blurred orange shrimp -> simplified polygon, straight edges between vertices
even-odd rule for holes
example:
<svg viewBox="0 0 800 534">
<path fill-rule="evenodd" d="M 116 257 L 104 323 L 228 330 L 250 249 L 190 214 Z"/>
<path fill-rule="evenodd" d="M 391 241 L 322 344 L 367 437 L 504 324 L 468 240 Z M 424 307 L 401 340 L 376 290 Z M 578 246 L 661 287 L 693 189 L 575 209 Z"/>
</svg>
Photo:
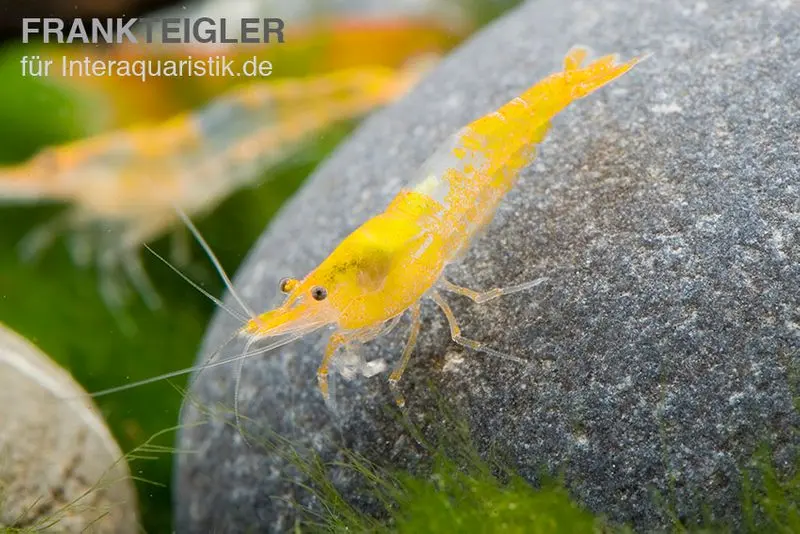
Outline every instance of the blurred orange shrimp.
<svg viewBox="0 0 800 534">
<path fill-rule="evenodd" d="M 479 303 L 535 287 L 542 279 L 482 292 L 458 286 L 445 279 L 444 267 L 458 260 L 480 230 L 492 220 L 496 207 L 515 184 L 520 171 L 531 162 L 554 117 L 572 102 L 584 97 L 632 69 L 644 56 L 619 64 L 614 56 L 604 56 L 582 67 L 587 51 L 577 46 L 567 53 L 562 71 L 550 75 L 498 109 L 478 119 L 455 133 L 426 161 L 408 188 L 403 189 L 383 212 L 366 221 L 342 241 L 317 267 L 302 279 L 284 278 L 279 289 L 288 295 L 278 308 L 256 315 L 237 294 L 207 244 L 186 216 L 182 217 L 216 265 L 234 297 L 248 317 L 212 299 L 234 316 L 242 319 L 243 325 L 236 333 L 248 339 L 242 355 L 213 362 L 226 344 L 210 356 L 207 364 L 99 392 L 94 396 L 127 389 L 168 377 L 235 361 L 239 363 L 235 393 L 235 411 L 238 424 L 238 393 L 242 362 L 249 357 L 269 351 L 325 327 L 334 329 L 317 372 L 318 386 L 324 398 L 329 398 L 328 370 L 340 348 L 372 340 L 393 327 L 400 316 L 410 311 L 411 329 L 400 359 L 388 378 L 399 405 L 405 404 L 396 387 L 409 362 L 421 328 L 420 307 L 423 298 L 431 298 L 447 318 L 453 342 L 490 355 L 524 363 L 520 358 L 499 352 L 478 341 L 463 336 L 457 321 L 441 291 L 457 293 Z M 253 343 L 269 339 L 268 345 L 252 350 Z"/>
<path fill-rule="evenodd" d="M 31 44 L 19 51 L 20 55 L 37 55 L 58 65 L 89 59 L 93 62 L 160 63 L 184 61 L 189 57 L 198 62 L 223 57 L 238 67 L 251 60 L 270 61 L 275 67 L 270 79 L 326 74 L 335 71 L 377 66 L 399 69 L 415 58 L 440 56 L 466 37 L 474 28 L 473 24 L 446 24 L 434 17 L 414 17 L 384 14 L 378 17 L 340 14 L 324 18 L 310 17 L 286 25 L 284 42 L 279 44 L 215 43 L 146 43 L 143 35 L 137 43 L 122 43 L 103 48 L 73 44 L 54 48 L 45 44 Z M 246 82 L 247 76 L 191 76 L 187 77 L 149 76 L 145 84 L 137 76 L 87 76 L 67 75 L 70 70 L 57 68 L 48 82 L 95 104 L 91 123 L 93 132 L 98 133 L 135 126 L 144 122 L 164 120 L 177 113 L 203 105 L 227 91 Z"/>
<path fill-rule="evenodd" d="M 260 179 L 265 170 L 280 162 L 333 123 L 358 117 L 406 92 L 426 67 L 419 62 L 400 70 L 376 66 L 345 69 L 313 77 L 262 82 L 238 87 L 196 112 L 181 114 L 160 124 L 142 125 L 44 150 L 23 164 L 0 169 L 0 202 L 26 202 L 57 201 L 71 203 L 71 207 L 51 221 L 30 233 L 21 244 L 22 257 L 34 258 L 62 232 L 70 229 L 70 250 L 76 263 L 85 264 L 95 256 L 100 272 L 100 293 L 112 309 L 123 304 L 125 283 L 120 276 L 123 272 L 149 305 L 156 308 L 160 301 L 139 260 L 139 245 L 159 235 L 177 223 L 176 207 L 194 215 L 209 211 L 236 189 Z"/>
</svg>

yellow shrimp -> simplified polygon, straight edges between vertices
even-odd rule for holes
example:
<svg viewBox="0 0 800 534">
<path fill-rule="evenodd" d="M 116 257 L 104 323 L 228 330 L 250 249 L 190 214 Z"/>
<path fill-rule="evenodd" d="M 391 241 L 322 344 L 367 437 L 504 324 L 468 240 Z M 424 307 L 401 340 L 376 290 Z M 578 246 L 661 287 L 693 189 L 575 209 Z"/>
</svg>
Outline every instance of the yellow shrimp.
<svg viewBox="0 0 800 534">
<path fill-rule="evenodd" d="M 116 277 L 120 268 L 151 307 L 158 307 L 159 297 L 151 286 L 138 257 L 138 246 L 178 223 L 175 206 L 193 214 L 207 212 L 233 191 L 261 177 L 265 169 L 281 161 L 316 133 L 339 121 L 355 118 L 400 96 L 415 82 L 430 63 L 419 61 L 402 70 L 381 67 L 351 68 L 313 77 L 256 83 L 234 89 L 196 112 L 184 113 L 162 123 L 122 130 L 44 150 L 25 163 L 0 169 L 0 202 L 38 202 L 43 200 L 69 202 L 71 209 L 33 232 L 21 244 L 23 258 L 34 258 L 64 230 L 73 230 L 71 251 L 76 263 L 87 263 L 95 250 L 99 268 L 101 294 L 112 309 L 122 304 L 121 281 Z"/>
<path fill-rule="evenodd" d="M 395 388 L 410 360 L 420 329 L 420 304 L 423 297 L 430 297 L 447 316 L 452 341 L 471 349 L 521 362 L 519 358 L 494 350 L 480 342 L 465 338 L 440 290 L 458 293 L 479 303 L 536 286 L 542 279 L 515 286 L 480 292 L 457 286 L 442 276 L 445 266 L 457 260 L 480 229 L 490 222 L 499 202 L 514 185 L 520 170 L 533 160 L 536 145 L 544 139 L 552 118 L 575 99 L 580 99 L 630 70 L 642 57 L 618 64 L 614 55 L 602 57 L 582 68 L 587 51 L 576 46 L 566 54 L 563 71 L 550 75 L 502 107 L 459 130 L 424 164 L 415 183 L 400 192 L 383 212 L 366 221 L 342 241 L 319 266 L 302 279 L 283 278 L 280 289 L 288 295 L 279 307 L 255 316 L 236 293 L 205 242 L 187 218 L 183 218 L 217 266 L 235 298 L 250 316 L 238 332 L 249 340 L 242 356 L 202 365 L 199 370 L 260 354 L 326 326 L 334 328 L 317 372 L 319 390 L 327 400 L 329 367 L 338 349 L 350 343 L 370 341 L 388 330 L 405 311 L 411 311 L 411 328 L 402 355 L 388 378 L 399 405 L 405 403 Z M 273 343 L 249 353 L 249 348 L 256 340 L 271 339 Z M 142 382 L 99 392 L 103 394 L 136 386 Z M 241 366 L 236 384 L 235 400 L 237 396 Z M 175 376 L 191 369 L 164 375 Z M 155 381 L 164 377 L 156 377 L 143 382 Z M 232 315 L 241 316 L 227 308 Z"/>
</svg>

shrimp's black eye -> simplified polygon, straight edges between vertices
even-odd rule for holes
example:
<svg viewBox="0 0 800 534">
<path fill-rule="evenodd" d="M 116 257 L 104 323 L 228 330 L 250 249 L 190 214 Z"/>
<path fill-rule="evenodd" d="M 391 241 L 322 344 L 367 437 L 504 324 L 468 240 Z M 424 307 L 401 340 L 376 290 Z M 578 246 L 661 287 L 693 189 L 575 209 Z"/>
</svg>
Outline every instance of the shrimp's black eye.
<svg viewBox="0 0 800 534">
<path fill-rule="evenodd" d="M 320 301 L 324 300 L 327 296 L 327 290 L 320 286 L 316 286 L 311 289 L 311 295 L 315 300 Z"/>
<path fill-rule="evenodd" d="M 284 293 L 288 293 L 292 291 L 292 290 L 296 285 L 296 280 L 291 278 L 285 277 L 280 280 L 279 285 L 280 291 Z"/>
</svg>

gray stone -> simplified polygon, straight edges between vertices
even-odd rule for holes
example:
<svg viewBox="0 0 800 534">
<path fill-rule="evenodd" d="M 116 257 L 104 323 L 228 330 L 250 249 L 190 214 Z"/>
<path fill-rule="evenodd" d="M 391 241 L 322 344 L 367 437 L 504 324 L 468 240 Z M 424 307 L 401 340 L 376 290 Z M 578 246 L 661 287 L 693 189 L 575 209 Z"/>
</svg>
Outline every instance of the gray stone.
<svg viewBox="0 0 800 534">
<path fill-rule="evenodd" d="M 135 533 L 139 531 L 135 489 L 122 453 L 105 424 L 98 410 L 71 376 L 25 339 L 0 325 L 0 467 L 0 527 L 14 527 L 55 532 Z"/>
<path fill-rule="evenodd" d="M 632 72 L 558 116 L 537 162 L 527 169 L 487 233 L 449 274 L 454 281 L 480 290 L 549 276 L 549 281 L 530 292 L 479 305 L 451 297 L 466 334 L 533 362 L 529 369 L 457 348 L 450 342 L 442 315 L 426 304 L 422 341 L 402 384 L 412 419 L 436 415 L 430 384 L 467 414 L 473 440 L 483 452 L 493 445 L 532 483 L 542 468 L 563 473 L 573 495 L 592 510 L 647 530 L 670 525 L 669 508 L 689 523 L 700 519 L 704 506 L 712 518 L 735 523 L 740 514 L 740 476 L 761 441 L 767 441 L 780 471 L 792 470 L 799 444 L 791 378 L 800 362 L 800 98 L 800 9 L 794 1 L 589 1 L 534 0 L 501 19 L 452 54 L 404 100 L 372 117 L 319 169 L 270 226 L 236 278 L 238 290 L 259 310 L 275 305 L 278 280 L 285 275 L 305 276 L 345 234 L 386 205 L 436 145 L 459 127 L 489 111 L 560 66 L 562 55 L 576 42 L 592 46 L 598 53 L 655 54 Z M 239 405 L 253 433 L 260 424 L 335 460 L 338 442 L 384 465 L 405 468 L 415 465 L 421 453 L 394 417 L 385 375 L 336 383 L 336 409 L 327 408 L 317 392 L 314 373 L 325 343 L 321 336 L 312 336 L 273 354 L 246 362 Z M 182 431 L 179 447 L 203 452 L 179 458 L 176 475 L 177 525 L 182 531 L 239 530 L 286 530 L 294 519 L 289 501 L 313 502 L 289 480 L 295 473 L 280 457 L 244 443 L 219 405 L 232 406 L 234 365 L 203 372 L 192 391 L 196 400 L 221 416 Z M 392 360 L 400 353 L 403 331 L 368 346 L 368 357 Z M 226 340 L 236 323 L 219 313 L 206 338 L 206 353 Z M 338 472 L 335 481 L 356 502 L 363 491 L 347 472 Z M 192 424 L 205 417 L 194 406 L 186 406 L 182 422 Z"/>
</svg>

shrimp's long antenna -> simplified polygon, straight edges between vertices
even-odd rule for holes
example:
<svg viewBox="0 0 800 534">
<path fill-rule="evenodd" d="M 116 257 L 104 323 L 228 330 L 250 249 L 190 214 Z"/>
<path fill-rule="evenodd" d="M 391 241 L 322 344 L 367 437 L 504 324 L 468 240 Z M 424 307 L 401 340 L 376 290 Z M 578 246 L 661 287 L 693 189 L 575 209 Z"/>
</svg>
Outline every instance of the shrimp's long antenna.
<svg viewBox="0 0 800 534">
<path fill-rule="evenodd" d="M 238 361 L 267 352 L 285 345 L 297 340 L 309 333 L 309 329 L 305 329 L 297 332 L 289 337 L 275 342 L 250 352 L 246 352 L 237 356 L 214 362 L 210 362 L 166 373 L 153 377 L 128 384 L 102 390 L 89 394 L 89 397 L 95 398 L 131 389 L 163 380 L 180 376 L 191 373 L 195 371 L 200 371 Z M 209 360 L 213 359 L 226 345 L 236 337 L 234 336 L 227 341 L 209 357 Z M 240 333 L 237 331 L 236 336 Z"/>
<path fill-rule="evenodd" d="M 192 280 L 162 256 L 155 252 L 146 242 L 142 245 L 158 259 L 162 262 L 185 281 L 202 294 L 234 318 L 244 324 L 247 322 L 247 318 L 227 306 L 219 299 L 215 297 Z"/>
<path fill-rule="evenodd" d="M 239 409 L 239 395 L 241 379 L 245 360 L 241 359 L 238 363 L 235 383 L 234 396 L 234 414 L 236 426 L 245 443 L 249 446 L 249 443 L 242 431 L 240 414 Z M 243 350 L 243 353 L 247 353 L 256 338 L 251 338 L 246 344 Z"/>
<path fill-rule="evenodd" d="M 223 280 L 227 288 L 238 303 L 251 319 L 256 319 L 257 315 L 244 301 L 238 294 L 234 288 L 232 283 L 217 257 L 213 252 L 211 248 L 190 219 L 187 214 L 176 205 L 175 210 L 197 240 L 204 250 L 208 257 L 215 267 L 218 273 Z"/>
</svg>

